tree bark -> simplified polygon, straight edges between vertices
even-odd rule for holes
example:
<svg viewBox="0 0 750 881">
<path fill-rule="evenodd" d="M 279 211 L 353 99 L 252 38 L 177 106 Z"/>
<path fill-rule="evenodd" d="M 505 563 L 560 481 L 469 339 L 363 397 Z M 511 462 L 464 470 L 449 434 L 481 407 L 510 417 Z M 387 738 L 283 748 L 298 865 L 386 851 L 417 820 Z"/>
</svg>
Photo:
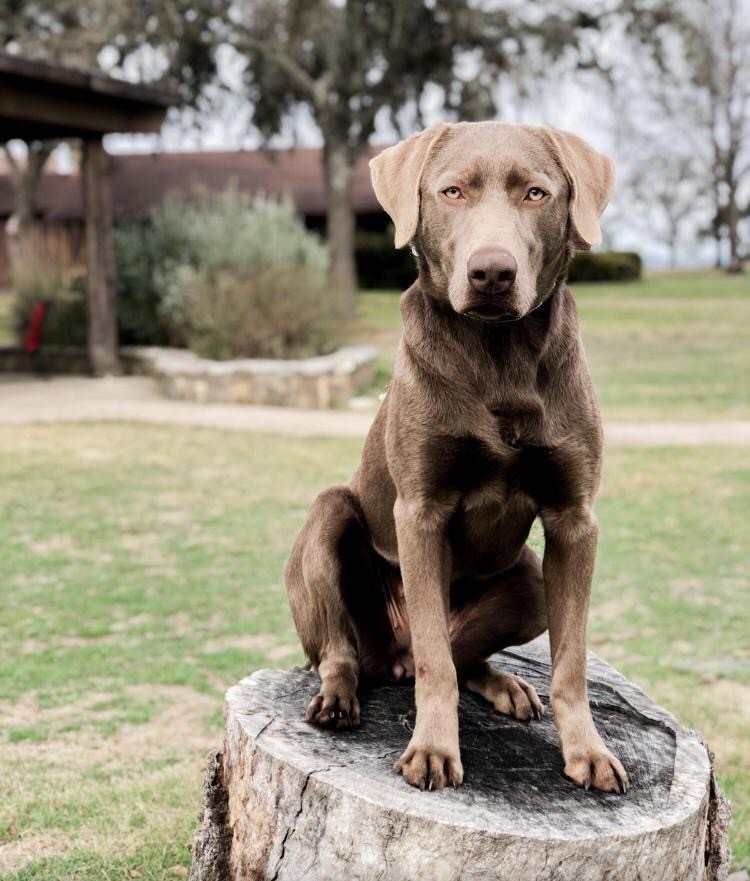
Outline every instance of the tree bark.
<svg viewBox="0 0 750 881">
<path fill-rule="evenodd" d="M 21 170 L 18 175 L 12 174 L 11 179 L 13 183 L 14 199 L 13 217 L 17 236 L 21 239 L 25 236 L 33 225 L 36 193 L 38 189 L 39 177 L 31 166 Z"/>
<path fill-rule="evenodd" d="M 667 242 L 669 253 L 669 263 L 670 269 L 675 269 L 677 265 L 679 238 L 679 219 L 668 214 L 667 238 Z"/>
<path fill-rule="evenodd" d="M 324 732 L 303 721 L 305 706 L 320 685 L 316 673 L 261 670 L 227 692 L 224 751 L 209 762 L 204 815 L 194 843 L 190 881 L 299 881 L 370 881 L 410 881 L 424 878 L 433 881 L 665 881 L 724 881 L 730 863 L 726 835 L 729 807 L 716 788 L 707 747 L 641 691 L 597 657 L 590 655 L 588 677 L 593 716 L 605 740 L 627 766 L 632 786 L 627 796 L 582 791 L 564 778 L 557 734 L 548 710 L 543 719 L 527 725 L 492 713 L 490 705 L 474 695 L 462 692 L 459 708 L 465 783 L 456 790 L 421 792 L 408 786 L 391 768 L 407 742 L 414 723 L 413 688 L 393 685 L 376 688 L 362 695 L 363 726 L 352 732 Z M 493 665 L 531 681 L 548 707 L 550 665 L 548 640 L 544 637 L 493 657 Z"/>
<path fill-rule="evenodd" d="M 713 164 L 711 170 L 711 181 L 714 211 L 713 232 L 716 247 L 715 268 L 720 269 L 723 264 L 723 257 L 722 250 L 723 240 L 722 231 L 724 208 L 721 192 L 722 166 L 721 150 L 716 139 L 714 122 L 712 124 Z"/>
<path fill-rule="evenodd" d="M 41 176 L 46 162 L 57 145 L 58 141 L 35 141 L 27 144 L 27 153 L 25 166 L 18 162 L 6 146 L 5 150 L 14 197 L 13 212 L 6 222 L 7 243 L 11 270 L 21 262 L 26 252 L 26 241 L 34 226 L 35 204 Z"/>
<path fill-rule="evenodd" d="M 83 159 L 83 188 L 87 245 L 88 275 L 88 349 L 93 373 L 98 376 L 120 373 L 118 356 L 116 308 L 114 278 L 114 248 L 111 187 L 109 161 L 100 138 L 92 138 L 84 140 Z"/>
<path fill-rule="evenodd" d="M 341 292 L 346 312 L 351 316 L 355 314 L 357 284 L 354 245 L 355 218 L 352 201 L 353 193 L 354 158 L 350 149 L 345 145 L 334 141 L 329 137 L 326 141 L 324 152 L 324 167 L 327 203 L 327 237 L 329 253 L 329 268 L 331 280 Z"/>
<path fill-rule="evenodd" d="M 736 186 L 730 186 L 727 210 L 729 249 L 730 247 L 730 257 L 727 271 L 730 273 L 740 273 L 743 269 L 740 253 L 739 232 L 739 212 L 736 197 Z"/>
</svg>

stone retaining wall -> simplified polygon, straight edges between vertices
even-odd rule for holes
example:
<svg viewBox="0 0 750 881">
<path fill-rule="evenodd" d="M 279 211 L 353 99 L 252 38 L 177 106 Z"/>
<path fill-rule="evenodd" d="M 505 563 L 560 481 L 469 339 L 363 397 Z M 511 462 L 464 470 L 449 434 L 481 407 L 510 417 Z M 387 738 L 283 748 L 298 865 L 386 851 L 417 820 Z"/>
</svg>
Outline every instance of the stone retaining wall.
<svg viewBox="0 0 750 881">
<path fill-rule="evenodd" d="M 342 348 L 328 355 L 298 360 L 249 359 L 218 362 L 202 358 L 186 350 L 151 347 L 123 347 L 119 353 L 126 372 L 153 376 L 165 397 L 199 402 L 246 403 L 319 409 L 344 406 L 359 389 L 374 381 L 378 350 L 368 346 Z"/>
</svg>

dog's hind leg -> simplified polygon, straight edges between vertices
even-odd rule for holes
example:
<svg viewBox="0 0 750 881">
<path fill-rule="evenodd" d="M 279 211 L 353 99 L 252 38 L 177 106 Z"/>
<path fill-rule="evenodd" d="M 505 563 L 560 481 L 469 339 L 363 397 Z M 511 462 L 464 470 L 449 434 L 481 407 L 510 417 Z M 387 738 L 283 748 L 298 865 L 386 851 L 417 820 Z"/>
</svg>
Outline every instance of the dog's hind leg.
<svg viewBox="0 0 750 881">
<path fill-rule="evenodd" d="M 481 695 L 499 712 L 523 720 L 542 717 L 544 709 L 533 686 L 518 676 L 493 669 L 485 660 L 492 654 L 512 645 L 520 645 L 540 635 L 546 628 L 544 586 L 540 560 L 530 549 L 524 548 L 515 566 L 487 582 L 458 582 L 452 587 L 450 620 L 451 648 L 459 677 L 468 689 Z"/>
<path fill-rule="evenodd" d="M 378 602 L 377 566 L 362 513 L 354 495 L 347 487 L 333 487 L 318 495 L 292 551 L 285 575 L 290 606 L 305 653 L 319 673 L 321 680 L 320 690 L 311 700 L 305 716 L 308 720 L 325 727 L 340 728 L 356 727 L 361 719 L 357 693 L 362 655 L 374 654 L 372 642 L 378 640 L 380 623 L 387 621 L 382 600 Z M 357 623 L 364 620 L 367 625 L 367 636 L 363 639 L 363 628 Z M 387 643 L 387 631 L 383 630 L 382 641 Z"/>
</svg>

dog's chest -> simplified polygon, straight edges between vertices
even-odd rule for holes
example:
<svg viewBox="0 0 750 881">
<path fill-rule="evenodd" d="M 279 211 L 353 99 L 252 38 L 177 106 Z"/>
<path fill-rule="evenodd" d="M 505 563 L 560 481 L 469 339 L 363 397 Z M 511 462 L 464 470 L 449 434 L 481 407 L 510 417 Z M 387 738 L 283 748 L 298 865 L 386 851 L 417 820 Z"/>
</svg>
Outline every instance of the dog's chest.
<svg viewBox="0 0 750 881">
<path fill-rule="evenodd" d="M 564 445 L 554 443 L 545 429 L 543 409 L 531 403 L 527 406 L 507 407 L 489 410 L 487 419 L 483 420 L 480 434 L 459 438 L 453 438 L 436 461 L 436 482 L 461 494 L 461 508 L 465 511 L 488 506 L 495 508 L 523 500 L 532 502 L 536 508 L 565 506 L 575 493 L 574 463 Z"/>
<path fill-rule="evenodd" d="M 538 399 L 516 401 L 509 405 L 491 405 L 487 407 L 489 418 L 483 427 L 485 436 L 492 448 L 500 444 L 516 450 L 528 446 L 545 446 L 544 407 Z"/>
<path fill-rule="evenodd" d="M 452 466 L 453 488 L 460 493 L 460 499 L 450 523 L 449 532 L 456 572 L 485 576 L 511 566 L 527 538 L 534 519 L 543 508 L 564 508 L 572 498 L 574 488 L 564 455 L 557 448 L 519 443 L 513 446 L 504 443 L 490 444 L 478 438 L 466 438 Z"/>
<path fill-rule="evenodd" d="M 486 505 L 502 505 L 520 495 L 532 501 L 536 507 L 563 507 L 571 499 L 573 492 L 571 471 L 565 452 L 555 447 L 529 444 L 516 437 L 512 443 L 505 443 L 499 448 L 494 448 L 479 440 L 467 446 L 471 449 L 460 462 L 456 462 L 456 472 L 461 478 L 455 487 L 462 494 L 462 507 L 467 510 Z"/>
</svg>

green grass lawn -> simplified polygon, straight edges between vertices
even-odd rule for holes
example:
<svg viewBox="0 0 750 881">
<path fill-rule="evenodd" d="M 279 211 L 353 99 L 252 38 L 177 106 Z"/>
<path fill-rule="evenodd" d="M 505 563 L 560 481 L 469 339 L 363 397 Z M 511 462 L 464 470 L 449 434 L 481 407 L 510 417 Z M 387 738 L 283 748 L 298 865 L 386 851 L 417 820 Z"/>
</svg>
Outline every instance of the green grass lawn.
<svg viewBox="0 0 750 881">
<path fill-rule="evenodd" d="M 358 458 L 362 442 L 352 439 L 306 439 L 126 425 L 0 428 L 0 578 L 4 597 L 0 613 L 0 780 L 0 874 L 8 881 L 171 879 L 185 876 L 207 750 L 220 744 L 222 695 L 227 687 L 260 665 L 287 666 L 301 660 L 281 581 L 286 554 L 315 493 L 327 484 L 347 478 Z M 610 450 L 598 510 L 602 535 L 591 624 L 591 646 L 708 739 L 716 753 L 721 783 L 734 802 L 733 846 L 737 865 L 750 867 L 750 760 L 746 738 L 750 717 L 750 649 L 747 638 L 750 596 L 743 566 L 750 513 L 750 474 L 746 449 Z"/>
<path fill-rule="evenodd" d="M 750 418 L 750 274 L 732 277 L 722 272 L 704 271 L 651 273 L 641 282 L 613 284 L 578 284 L 574 288 L 582 323 L 584 341 L 605 418 L 612 420 L 729 419 Z M 380 390 L 387 381 L 400 330 L 398 299 L 392 292 L 368 292 L 360 295 L 360 324 L 356 332 L 359 340 L 371 340 L 383 349 L 374 390 Z"/>
</svg>

